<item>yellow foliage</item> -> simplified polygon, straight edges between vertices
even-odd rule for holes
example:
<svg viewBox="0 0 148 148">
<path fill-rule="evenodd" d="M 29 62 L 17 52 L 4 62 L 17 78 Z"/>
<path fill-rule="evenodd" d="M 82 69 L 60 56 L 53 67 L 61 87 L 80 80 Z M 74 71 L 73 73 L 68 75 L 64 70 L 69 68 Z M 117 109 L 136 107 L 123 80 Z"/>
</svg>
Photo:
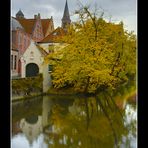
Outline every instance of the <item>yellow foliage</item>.
<svg viewBox="0 0 148 148">
<path fill-rule="evenodd" d="M 136 71 L 136 40 L 135 36 L 124 31 L 123 27 L 123 23 L 116 24 L 107 22 L 101 18 L 95 18 L 96 24 L 90 17 L 83 19 L 83 23 L 78 22 L 70 26 L 67 35 L 62 40 L 68 43 L 68 45 L 55 54 L 53 54 L 51 59 L 54 57 L 61 60 L 49 60 L 54 64 L 54 70 L 52 74 L 53 78 L 53 83 L 54 87 L 58 88 L 68 86 L 70 86 L 79 91 L 84 92 L 95 92 L 101 87 L 112 89 L 115 89 L 119 85 L 126 82 L 128 79 L 127 75 L 135 75 Z"/>
</svg>

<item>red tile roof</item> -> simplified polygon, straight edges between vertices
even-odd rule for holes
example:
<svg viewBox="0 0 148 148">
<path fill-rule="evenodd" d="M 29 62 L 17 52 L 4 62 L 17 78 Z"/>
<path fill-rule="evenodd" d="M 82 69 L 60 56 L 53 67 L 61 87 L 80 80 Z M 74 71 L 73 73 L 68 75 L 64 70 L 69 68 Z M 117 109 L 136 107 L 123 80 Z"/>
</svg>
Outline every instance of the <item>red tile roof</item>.
<svg viewBox="0 0 148 148">
<path fill-rule="evenodd" d="M 52 20 L 50 19 L 41 19 L 42 26 L 43 28 L 43 32 L 44 36 L 45 36 L 49 26 L 52 25 Z"/>
<path fill-rule="evenodd" d="M 42 55 L 47 56 L 45 55 L 49 55 L 48 54 L 42 47 L 37 44 L 36 45 L 37 49 L 38 48 Z"/>
<path fill-rule="evenodd" d="M 17 18 L 17 19 L 19 22 L 23 27 L 27 33 L 32 34 L 33 28 L 36 22 L 36 19 L 21 19 Z M 41 20 L 43 31 L 44 37 L 47 31 L 49 26 L 52 25 L 52 19 L 41 19 Z"/>
<path fill-rule="evenodd" d="M 60 40 L 66 33 L 63 28 L 59 27 L 57 28 L 51 33 L 49 35 L 39 42 L 40 43 L 45 43 L 56 42 L 60 42 Z"/>
<path fill-rule="evenodd" d="M 37 19 L 18 19 L 17 17 L 17 19 L 19 22 L 23 27 L 27 33 L 32 34 L 33 28 L 35 24 L 36 20 Z"/>
</svg>

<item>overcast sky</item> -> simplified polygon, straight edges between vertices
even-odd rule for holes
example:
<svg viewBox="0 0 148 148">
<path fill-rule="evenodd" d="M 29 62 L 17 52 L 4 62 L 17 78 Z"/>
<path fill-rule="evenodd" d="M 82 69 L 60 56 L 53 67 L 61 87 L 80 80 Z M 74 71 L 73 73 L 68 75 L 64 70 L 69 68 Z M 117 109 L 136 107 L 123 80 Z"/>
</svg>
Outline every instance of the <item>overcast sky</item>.
<svg viewBox="0 0 148 148">
<path fill-rule="evenodd" d="M 73 21 L 77 20 L 75 16 L 73 16 L 74 11 L 78 9 L 79 8 L 78 5 L 79 1 L 81 1 L 82 4 L 91 4 L 91 6 L 93 9 L 96 4 L 98 9 L 99 8 L 105 12 L 104 14 L 105 18 L 109 20 L 111 17 L 111 21 L 115 22 L 119 23 L 117 22 L 123 21 L 124 23 L 125 28 L 130 31 L 133 30 L 137 35 L 137 0 L 71 0 L 67 0 L 71 19 Z M 24 14 L 26 18 L 33 18 L 34 16 L 34 14 L 36 14 L 40 13 L 42 19 L 43 18 L 49 18 L 52 16 L 53 16 L 54 24 L 55 28 L 59 26 L 61 26 L 61 21 L 63 14 L 66 0 L 11 0 L 11 16 L 15 16 L 19 9 L 21 9 Z"/>
</svg>

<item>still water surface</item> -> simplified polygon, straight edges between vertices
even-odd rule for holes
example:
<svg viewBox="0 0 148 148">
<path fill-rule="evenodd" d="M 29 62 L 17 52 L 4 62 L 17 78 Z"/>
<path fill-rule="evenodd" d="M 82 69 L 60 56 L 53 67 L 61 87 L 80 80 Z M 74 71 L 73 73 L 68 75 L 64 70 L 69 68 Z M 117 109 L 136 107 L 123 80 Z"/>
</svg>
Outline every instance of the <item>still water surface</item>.
<svg viewBox="0 0 148 148">
<path fill-rule="evenodd" d="M 133 103 L 128 103 L 123 107 L 117 108 L 113 102 L 100 102 L 97 98 L 91 97 L 61 96 L 55 96 L 50 96 L 36 97 L 30 100 L 12 103 L 12 124 L 11 147 L 14 148 L 78 148 L 117 148 L 115 147 L 124 148 L 136 148 L 137 135 L 136 131 L 137 117 L 136 105 Z"/>
</svg>

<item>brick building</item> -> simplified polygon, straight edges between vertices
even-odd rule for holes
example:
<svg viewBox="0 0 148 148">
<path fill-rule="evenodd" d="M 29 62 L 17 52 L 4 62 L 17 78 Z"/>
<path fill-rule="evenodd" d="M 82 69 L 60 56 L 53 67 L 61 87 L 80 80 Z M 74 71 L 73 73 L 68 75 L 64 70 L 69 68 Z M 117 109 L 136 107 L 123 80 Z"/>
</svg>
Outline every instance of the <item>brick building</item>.
<svg viewBox="0 0 148 148">
<path fill-rule="evenodd" d="M 43 70 L 49 72 L 42 67 L 44 60 L 43 60 L 45 55 L 43 54 L 44 50 L 48 55 L 50 52 L 50 50 L 48 50 L 48 45 L 49 47 L 51 43 L 55 43 L 54 39 L 65 34 L 67 30 L 66 28 L 71 22 L 68 7 L 67 0 L 66 0 L 65 7 L 62 20 L 62 26 L 55 29 L 54 30 L 54 25 L 52 15 L 51 17 L 46 19 L 42 19 L 39 13 L 36 15 L 34 15 L 34 18 L 25 18 L 25 16 L 21 10 L 19 10 L 16 14 L 16 16 L 11 18 L 11 74 L 12 78 L 26 77 L 26 71 L 29 63 L 32 66 L 31 68 L 33 72 L 33 66 L 37 69 L 39 69 L 38 72 L 43 72 Z M 40 44 L 47 46 L 47 48 L 43 48 L 45 47 Z M 32 59 L 32 54 L 37 55 L 33 57 Z M 41 47 L 41 49 L 39 49 L 39 45 Z"/>
<path fill-rule="evenodd" d="M 21 77 L 21 66 L 22 68 L 21 60 L 20 60 L 26 50 L 29 46 L 31 42 L 31 41 L 36 42 L 41 41 L 53 31 L 54 31 L 54 26 L 52 17 L 47 19 L 41 19 L 40 14 L 36 15 L 35 14 L 33 19 L 26 19 L 24 16 L 24 15 L 21 10 L 19 10 L 16 15 L 16 17 L 12 17 L 11 20 L 11 74 L 12 78 L 19 77 L 17 76 Z"/>
</svg>

